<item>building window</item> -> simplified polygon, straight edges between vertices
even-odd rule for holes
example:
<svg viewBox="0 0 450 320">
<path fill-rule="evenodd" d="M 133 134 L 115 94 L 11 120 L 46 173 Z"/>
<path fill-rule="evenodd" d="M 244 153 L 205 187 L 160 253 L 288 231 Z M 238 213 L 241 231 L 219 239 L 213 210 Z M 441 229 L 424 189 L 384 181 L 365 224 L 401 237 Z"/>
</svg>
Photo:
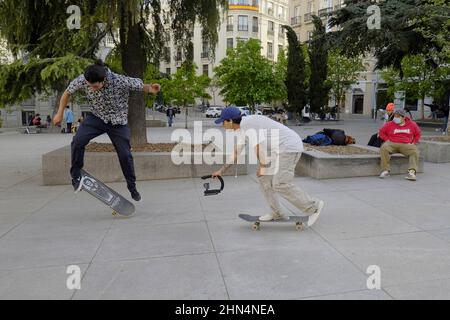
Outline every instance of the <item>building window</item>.
<svg viewBox="0 0 450 320">
<path fill-rule="evenodd" d="M 166 75 L 170 75 L 171 73 L 171 68 L 166 68 Z"/>
<path fill-rule="evenodd" d="M 273 2 L 268 2 L 267 5 L 267 14 L 273 16 L 274 16 L 274 7 Z"/>
<path fill-rule="evenodd" d="M 275 25 L 273 21 L 268 21 L 268 33 L 269 35 L 273 35 L 274 33 L 274 31 Z"/>
<path fill-rule="evenodd" d="M 177 51 L 176 57 L 176 61 L 181 61 L 182 59 L 182 53 L 181 48 L 178 48 Z"/>
<path fill-rule="evenodd" d="M 227 49 L 233 49 L 234 47 L 234 43 L 233 38 L 227 38 Z"/>
<path fill-rule="evenodd" d="M 282 45 L 278 45 L 278 53 L 282 52 L 284 50 Z"/>
<path fill-rule="evenodd" d="M 248 16 L 238 16 L 238 31 L 248 31 Z"/>
<path fill-rule="evenodd" d="M 206 41 L 204 40 L 202 44 L 202 49 L 201 58 L 203 59 L 207 59 L 209 56 L 209 45 L 208 41 Z"/>
<path fill-rule="evenodd" d="M 248 41 L 248 38 L 242 38 L 238 37 L 237 40 L 238 44 L 239 42 L 243 42 Z"/>
<path fill-rule="evenodd" d="M 203 75 L 205 75 L 209 77 L 209 66 L 208 64 L 204 64 L 203 67 Z"/>
<path fill-rule="evenodd" d="M 252 31 L 255 33 L 257 33 L 259 30 L 259 24 L 258 17 L 253 17 L 252 27 Z"/>
<path fill-rule="evenodd" d="M 268 58 L 273 58 L 274 54 L 273 53 L 273 43 L 269 42 L 267 44 L 267 54 Z"/>
<path fill-rule="evenodd" d="M 170 63 L 171 61 L 171 54 L 170 47 L 165 47 L 164 50 L 164 60 L 166 63 Z"/>
<path fill-rule="evenodd" d="M 287 19 L 286 18 L 285 8 L 281 6 L 279 6 L 278 9 L 278 18 L 283 20 Z"/>
<path fill-rule="evenodd" d="M 285 30 L 282 25 L 279 25 L 278 34 L 279 38 L 285 39 L 284 38 L 285 34 Z"/>
<path fill-rule="evenodd" d="M 227 31 L 233 31 L 233 24 L 234 26 L 233 16 L 231 15 L 229 15 L 227 19 Z"/>
</svg>

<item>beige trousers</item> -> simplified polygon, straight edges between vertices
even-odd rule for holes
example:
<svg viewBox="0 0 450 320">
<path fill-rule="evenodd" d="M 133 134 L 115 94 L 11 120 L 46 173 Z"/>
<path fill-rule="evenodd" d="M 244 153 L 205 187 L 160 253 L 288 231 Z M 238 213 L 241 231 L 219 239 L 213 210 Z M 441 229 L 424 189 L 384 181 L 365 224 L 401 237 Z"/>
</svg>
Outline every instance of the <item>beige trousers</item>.
<svg viewBox="0 0 450 320">
<path fill-rule="evenodd" d="M 414 144 L 395 143 L 387 141 L 380 147 L 381 163 L 381 171 L 390 171 L 390 162 L 391 154 L 395 153 L 399 153 L 409 157 L 409 170 L 414 170 L 417 172 L 418 168 L 419 158 L 419 151 L 416 145 Z"/>
<path fill-rule="evenodd" d="M 262 192 L 271 208 L 273 214 L 281 215 L 281 209 L 278 197 L 277 196 L 278 194 L 288 201 L 300 210 L 309 215 L 313 213 L 317 207 L 318 200 L 311 197 L 305 191 L 293 184 L 293 180 L 295 171 L 295 167 L 301 156 L 301 153 L 281 153 L 278 157 L 278 170 L 274 170 L 273 174 L 260 176 L 259 181 Z"/>
</svg>

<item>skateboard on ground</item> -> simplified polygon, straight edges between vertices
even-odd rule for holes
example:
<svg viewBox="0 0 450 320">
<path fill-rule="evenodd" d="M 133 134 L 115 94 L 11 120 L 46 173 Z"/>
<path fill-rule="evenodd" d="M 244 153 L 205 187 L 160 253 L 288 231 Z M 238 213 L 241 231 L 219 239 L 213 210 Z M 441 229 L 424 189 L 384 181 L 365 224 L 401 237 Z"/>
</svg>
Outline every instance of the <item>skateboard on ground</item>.
<svg viewBox="0 0 450 320">
<path fill-rule="evenodd" d="M 247 214 L 239 214 L 239 218 L 240 218 L 248 222 L 249 222 L 253 223 L 252 228 L 252 229 L 256 231 L 260 229 L 260 224 L 263 223 L 291 223 L 295 224 L 296 228 L 297 231 L 301 231 L 305 228 L 307 227 L 308 217 L 306 216 L 288 216 L 284 219 L 268 221 L 261 221 L 259 220 L 259 216 L 254 216 Z"/>
<path fill-rule="evenodd" d="M 133 215 L 135 211 L 135 206 L 131 202 L 96 178 L 87 172 L 83 170 L 80 171 L 81 175 L 81 187 L 80 191 L 84 190 L 105 204 L 113 210 L 112 214 L 115 216 L 129 217 Z"/>
</svg>

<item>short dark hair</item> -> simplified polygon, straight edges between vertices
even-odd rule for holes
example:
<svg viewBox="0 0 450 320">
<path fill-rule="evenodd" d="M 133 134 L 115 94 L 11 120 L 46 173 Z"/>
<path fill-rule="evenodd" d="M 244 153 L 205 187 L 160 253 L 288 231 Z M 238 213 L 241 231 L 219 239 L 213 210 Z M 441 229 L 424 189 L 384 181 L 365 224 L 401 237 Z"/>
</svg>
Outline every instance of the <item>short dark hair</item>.
<svg viewBox="0 0 450 320">
<path fill-rule="evenodd" d="M 95 64 L 88 66 L 85 71 L 84 74 L 85 79 L 90 83 L 92 83 L 103 82 L 105 79 L 107 71 L 107 69 L 102 60 L 97 60 Z"/>
</svg>

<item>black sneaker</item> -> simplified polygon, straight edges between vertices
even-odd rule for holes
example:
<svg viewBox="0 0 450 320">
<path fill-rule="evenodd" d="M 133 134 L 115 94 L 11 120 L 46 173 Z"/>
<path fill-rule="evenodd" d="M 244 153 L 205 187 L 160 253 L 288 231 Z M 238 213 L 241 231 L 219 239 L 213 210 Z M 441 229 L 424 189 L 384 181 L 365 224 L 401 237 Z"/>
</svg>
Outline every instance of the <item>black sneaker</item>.
<svg viewBox="0 0 450 320">
<path fill-rule="evenodd" d="M 72 179 L 72 183 L 74 190 L 75 193 L 78 193 L 81 189 L 82 186 L 81 181 L 81 177 L 76 178 Z"/>
<path fill-rule="evenodd" d="M 141 200 L 141 196 L 137 190 L 135 189 L 130 192 L 131 194 L 132 199 L 137 202 L 140 202 Z"/>
</svg>

